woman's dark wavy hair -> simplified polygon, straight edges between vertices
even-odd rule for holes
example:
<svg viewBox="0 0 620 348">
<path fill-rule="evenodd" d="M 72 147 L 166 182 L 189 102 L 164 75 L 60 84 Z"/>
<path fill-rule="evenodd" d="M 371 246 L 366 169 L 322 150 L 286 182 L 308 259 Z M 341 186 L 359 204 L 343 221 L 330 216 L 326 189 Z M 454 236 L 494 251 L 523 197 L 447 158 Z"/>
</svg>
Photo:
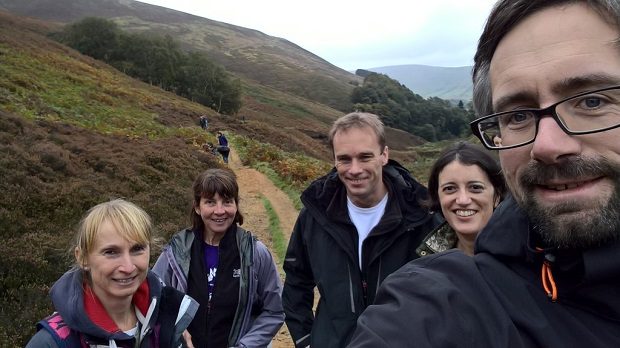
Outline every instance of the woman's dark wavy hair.
<svg viewBox="0 0 620 348">
<path fill-rule="evenodd" d="M 616 0 L 501 0 L 496 3 L 489 16 L 478 43 L 477 51 L 474 58 L 473 76 L 473 105 L 477 115 L 482 116 L 493 113 L 491 87 L 489 72 L 491 61 L 497 47 L 506 34 L 527 17 L 535 13 L 550 7 L 582 3 L 589 7 L 620 32 L 620 1 Z M 615 43 L 620 49 L 620 38 Z"/>
<path fill-rule="evenodd" d="M 244 219 L 239 207 L 239 189 L 236 176 L 231 170 L 215 168 L 204 171 L 198 175 L 193 184 L 193 200 L 190 214 L 192 223 L 192 230 L 197 231 L 203 231 L 205 226 L 203 221 L 200 215 L 196 213 L 195 208 L 199 206 L 201 198 L 213 198 L 216 193 L 225 198 L 234 200 L 237 206 L 237 212 L 234 219 L 235 223 L 242 225 Z"/>
<path fill-rule="evenodd" d="M 440 212 L 441 210 L 438 191 L 439 187 L 438 177 L 441 171 L 450 163 L 457 161 L 465 165 L 475 165 L 485 172 L 494 188 L 494 199 L 503 200 L 506 193 L 507 189 L 501 169 L 496 160 L 486 151 L 482 147 L 466 142 L 459 142 L 445 149 L 434 163 L 431 169 L 428 183 L 429 199 L 421 203 L 431 211 Z"/>
</svg>

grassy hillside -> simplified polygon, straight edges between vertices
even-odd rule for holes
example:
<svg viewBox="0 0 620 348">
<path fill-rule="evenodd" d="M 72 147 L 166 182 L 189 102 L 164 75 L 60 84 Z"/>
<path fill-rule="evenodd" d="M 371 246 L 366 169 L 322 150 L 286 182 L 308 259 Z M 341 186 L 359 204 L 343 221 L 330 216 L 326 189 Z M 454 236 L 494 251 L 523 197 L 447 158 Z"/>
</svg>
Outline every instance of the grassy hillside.
<svg viewBox="0 0 620 348">
<path fill-rule="evenodd" d="M 206 133 L 197 126 L 198 115 L 208 114 L 212 129 L 227 129 L 241 136 L 264 137 L 292 149 L 316 151 L 317 144 L 308 144 L 313 138 L 298 131 L 273 132 L 285 123 L 268 124 L 261 121 L 269 107 L 253 99 L 272 95 L 253 85 L 247 98 L 248 114 L 246 122 L 217 114 L 211 110 L 127 77 L 113 69 L 54 42 L 38 34 L 47 30 L 46 24 L 0 13 L 0 178 L 0 189 L 4 196 L 0 204 L 0 297 L 0 347 L 23 346 L 34 330 L 34 323 L 52 311 L 47 296 L 48 287 L 69 267 L 68 247 L 75 225 L 86 210 L 96 203 L 116 197 L 125 197 L 144 207 L 154 218 L 159 235 L 167 239 L 171 233 L 186 225 L 190 198 L 188 190 L 195 175 L 202 170 L 219 165 L 214 158 L 201 151 L 198 145 L 215 139 L 212 133 Z M 313 103 L 278 94 L 272 97 L 286 99 L 281 105 L 291 109 L 326 110 Z M 297 117 L 312 119 L 305 110 Z M 277 111 L 283 120 L 285 112 Z"/>
<path fill-rule="evenodd" d="M 258 31 L 211 20 L 156 6 L 129 0 L 0 0 L 0 8 L 17 14 L 65 23 L 76 21 L 87 16 L 98 16 L 112 19 L 125 29 L 137 32 L 149 32 L 161 34 L 169 34 L 186 49 L 204 51 L 214 60 L 236 75 L 245 79 L 330 106 L 344 112 L 350 111 L 351 106 L 349 95 L 355 85 L 361 83 L 362 79 L 333 65 L 319 57 L 284 39 L 270 36 Z"/>
</svg>

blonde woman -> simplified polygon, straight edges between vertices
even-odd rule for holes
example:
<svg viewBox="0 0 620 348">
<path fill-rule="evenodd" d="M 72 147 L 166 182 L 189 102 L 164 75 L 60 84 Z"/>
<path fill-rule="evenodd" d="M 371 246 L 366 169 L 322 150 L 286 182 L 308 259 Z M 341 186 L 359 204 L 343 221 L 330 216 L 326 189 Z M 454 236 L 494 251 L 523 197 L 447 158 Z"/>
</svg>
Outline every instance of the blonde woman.
<svg viewBox="0 0 620 348">
<path fill-rule="evenodd" d="M 37 324 L 38 331 L 28 344 L 26 348 L 45 347 L 138 347 L 142 348 L 193 346 L 184 342 L 183 334 L 198 308 L 198 304 L 190 297 L 170 287 L 165 287 L 159 278 L 148 269 L 152 238 L 152 222 L 146 212 L 134 204 L 121 199 L 117 199 L 97 205 L 90 209 L 82 221 L 78 231 L 74 250 L 76 262 L 74 268 L 67 272 L 53 285 L 50 294 L 56 312 Z"/>
</svg>

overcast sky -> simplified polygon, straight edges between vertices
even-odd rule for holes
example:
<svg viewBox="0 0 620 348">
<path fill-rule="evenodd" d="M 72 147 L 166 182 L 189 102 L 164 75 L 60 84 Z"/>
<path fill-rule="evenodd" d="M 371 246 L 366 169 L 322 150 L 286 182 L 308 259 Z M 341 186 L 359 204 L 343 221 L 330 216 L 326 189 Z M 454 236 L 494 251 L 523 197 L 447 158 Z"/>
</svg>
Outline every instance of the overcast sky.
<svg viewBox="0 0 620 348">
<path fill-rule="evenodd" d="M 277 0 L 139 0 L 149 3 L 223 22 L 261 31 L 266 34 L 287 39 L 339 67 L 349 70 L 408 64 L 420 64 L 436 66 L 453 67 L 472 65 L 476 44 L 488 14 L 495 0 L 384 0 L 380 1 L 358 0 L 315 0 L 311 1 Z"/>
</svg>

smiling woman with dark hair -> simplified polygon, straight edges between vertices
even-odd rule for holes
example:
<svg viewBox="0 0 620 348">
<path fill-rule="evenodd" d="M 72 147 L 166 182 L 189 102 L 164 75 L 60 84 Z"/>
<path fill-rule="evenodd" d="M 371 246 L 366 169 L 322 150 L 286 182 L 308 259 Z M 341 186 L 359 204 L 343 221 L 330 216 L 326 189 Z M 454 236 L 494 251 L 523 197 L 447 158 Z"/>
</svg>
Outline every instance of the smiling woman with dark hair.
<svg viewBox="0 0 620 348">
<path fill-rule="evenodd" d="M 430 199 L 424 203 L 432 210 L 443 215 L 446 221 L 427 236 L 422 244 L 417 249 L 418 255 L 423 256 L 453 248 L 457 248 L 469 255 L 473 255 L 473 245 L 476 237 L 489 220 L 493 211 L 501 201 L 507 189 L 499 165 L 492 156 L 479 147 L 466 142 L 459 142 L 446 149 L 435 162 L 430 172 L 428 187 Z"/>
<path fill-rule="evenodd" d="M 188 330 L 196 347 L 267 347 L 285 320 L 281 298 L 282 285 L 275 264 L 267 247 L 250 233 L 239 226 L 243 223 L 243 216 L 239 209 L 239 189 L 235 174 L 228 169 L 207 169 L 194 180 L 191 216 L 192 228 L 183 230 L 175 234 L 158 259 L 153 269 L 165 282 L 195 298 L 201 305 Z"/>
</svg>

